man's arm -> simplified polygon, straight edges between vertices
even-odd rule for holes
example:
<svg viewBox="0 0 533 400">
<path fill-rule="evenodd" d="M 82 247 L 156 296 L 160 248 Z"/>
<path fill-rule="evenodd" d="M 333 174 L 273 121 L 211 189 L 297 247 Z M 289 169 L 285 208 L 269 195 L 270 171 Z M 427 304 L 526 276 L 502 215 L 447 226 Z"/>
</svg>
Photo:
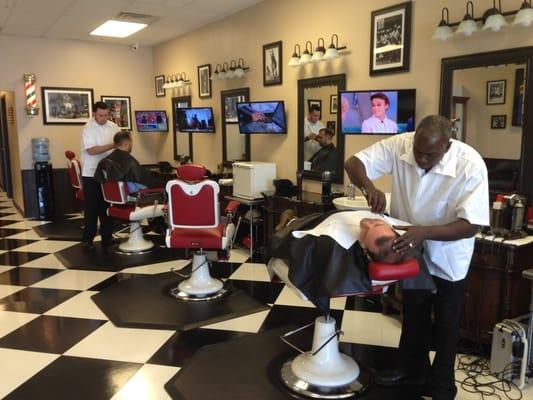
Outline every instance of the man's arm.
<svg viewBox="0 0 533 400">
<path fill-rule="evenodd" d="M 405 230 L 407 232 L 395 240 L 393 244 L 393 249 L 400 254 L 405 254 L 412 248 L 421 244 L 424 240 L 447 241 L 453 241 L 468 238 L 474 236 L 480 227 L 464 219 L 460 218 L 455 221 L 444 225 L 424 226 L 394 226 L 395 229 Z"/>
<path fill-rule="evenodd" d="M 376 188 L 371 180 L 368 178 L 365 166 L 357 157 L 351 156 L 345 163 L 345 169 L 352 183 L 366 192 L 367 202 L 371 207 L 373 212 L 381 213 L 384 212 L 386 205 L 386 201 L 385 194 Z"/>
<path fill-rule="evenodd" d="M 115 145 L 112 141 L 110 144 L 98 146 L 94 146 L 87 149 L 87 153 L 90 155 L 95 155 L 100 154 L 106 152 L 115 148 Z"/>
</svg>

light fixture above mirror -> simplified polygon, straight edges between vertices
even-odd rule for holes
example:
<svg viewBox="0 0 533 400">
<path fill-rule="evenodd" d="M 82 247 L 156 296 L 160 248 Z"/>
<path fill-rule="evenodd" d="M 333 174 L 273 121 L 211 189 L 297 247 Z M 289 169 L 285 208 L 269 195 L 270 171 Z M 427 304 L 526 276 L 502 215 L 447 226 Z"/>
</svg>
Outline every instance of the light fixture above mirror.
<svg viewBox="0 0 533 400">
<path fill-rule="evenodd" d="M 339 47 L 338 42 L 339 39 L 337 34 L 333 34 L 331 38 L 331 42 L 327 50 L 325 47 L 325 42 L 322 37 L 318 39 L 316 48 L 313 53 L 313 45 L 311 41 L 306 41 L 303 53 L 301 53 L 301 49 L 299 44 L 295 45 L 293 53 L 288 63 L 288 66 L 297 67 L 308 64 L 312 62 L 315 63 L 332 60 L 340 57 L 339 50 L 343 50 L 347 48 L 346 46 Z"/>
<path fill-rule="evenodd" d="M 212 81 L 230 79 L 235 79 L 242 78 L 244 75 L 250 68 L 245 66 L 244 58 L 238 58 L 238 61 L 232 60 L 229 63 L 225 62 L 222 64 L 217 64 L 215 70 L 212 74 L 210 78 Z"/>
</svg>

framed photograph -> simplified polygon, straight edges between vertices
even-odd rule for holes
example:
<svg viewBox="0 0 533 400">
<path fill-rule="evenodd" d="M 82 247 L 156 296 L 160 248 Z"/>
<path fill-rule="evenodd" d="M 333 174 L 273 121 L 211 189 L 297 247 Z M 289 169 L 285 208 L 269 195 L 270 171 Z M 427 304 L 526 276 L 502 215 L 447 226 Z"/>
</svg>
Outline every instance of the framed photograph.
<svg viewBox="0 0 533 400">
<path fill-rule="evenodd" d="M 376 75 L 388 73 L 409 71 L 410 63 L 410 44 L 412 3 L 410 1 L 371 12 L 371 36 L 370 59 L 370 75 Z"/>
<path fill-rule="evenodd" d="M 491 118 L 491 129 L 505 129 L 506 127 L 506 115 L 492 115 Z"/>
<path fill-rule="evenodd" d="M 486 102 L 487 105 L 501 104 L 505 104 L 506 80 L 499 80 L 495 81 L 487 81 L 487 85 Z"/>
<path fill-rule="evenodd" d="M 117 124 L 122 130 L 132 131 L 131 112 L 131 100 L 129 96 L 101 96 L 101 100 L 110 106 L 110 120 Z"/>
<path fill-rule="evenodd" d="M 326 127 L 332 130 L 335 134 L 337 133 L 336 130 L 336 121 L 327 121 L 326 123 Z"/>
<path fill-rule="evenodd" d="M 212 94 L 211 89 L 211 78 L 210 80 L 211 72 L 211 67 L 209 63 L 204 65 L 198 66 L 198 82 L 199 98 L 211 98 Z"/>
<path fill-rule="evenodd" d="M 224 98 L 224 108 L 225 116 L 224 114 L 225 120 L 224 118 L 225 123 L 235 124 L 238 123 L 237 108 L 237 103 L 246 101 L 246 96 L 242 95 L 236 96 L 228 96 Z"/>
<path fill-rule="evenodd" d="M 91 119 L 93 110 L 93 89 L 82 88 L 41 87 L 41 91 L 43 112 L 43 124 L 49 124 L 62 125 L 69 124 L 82 125 L 86 123 Z"/>
<path fill-rule="evenodd" d="M 276 42 L 270 43 L 263 46 L 263 86 L 282 85 L 282 69 L 283 65 L 282 56 L 282 41 L 278 41 Z"/>
<path fill-rule="evenodd" d="M 517 68 L 515 74 L 515 80 L 513 98 L 513 110 L 511 124 L 513 126 L 522 126 L 523 113 L 524 109 L 525 83 L 525 68 Z"/>
<path fill-rule="evenodd" d="M 159 76 L 155 76 L 155 89 L 156 97 L 164 97 L 166 94 L 166 90 L 163 86 L 165 82 L 165 76 L 163 75 L 157 75 Z"/>
<path fill-rule="evenodd" d="M 311 109 L 311 107 L 316 107 L 319 109 L 320 113 L 320 119 L 321 117 L 322 105 L 322 101 L 318 99 L 308 99 L 308 106 L 307 110 L 310 111 Z"/>
<path fill-rule="evenodd" d="M 337 112 L 338 97 L 335 93 L 334 95 L 330 95 L 330 114 L 336 114 Z"/>
</svg>

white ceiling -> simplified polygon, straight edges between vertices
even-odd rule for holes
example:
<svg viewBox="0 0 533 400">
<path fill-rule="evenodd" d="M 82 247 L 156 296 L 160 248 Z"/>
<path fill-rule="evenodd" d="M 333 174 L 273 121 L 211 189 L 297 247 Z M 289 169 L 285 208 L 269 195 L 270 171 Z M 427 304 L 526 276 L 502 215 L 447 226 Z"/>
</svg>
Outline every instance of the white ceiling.
<svg viewBox="0 0 533 400">
<path fill-rule="evenodd" d="M 179 36 L 244 9 L 263 0 L 0 0 L 0 33 L 10 35 L 64 39 L 84 40 L 129 45 L 138 42 L 140 46 L 151 46 Z M 88 34 L 108 19 L 112 19 L 122 12 L 150 15 L 156 19 L 144 29 L 126 38 L 121 39 L 92 36 Z"/>
</svg>

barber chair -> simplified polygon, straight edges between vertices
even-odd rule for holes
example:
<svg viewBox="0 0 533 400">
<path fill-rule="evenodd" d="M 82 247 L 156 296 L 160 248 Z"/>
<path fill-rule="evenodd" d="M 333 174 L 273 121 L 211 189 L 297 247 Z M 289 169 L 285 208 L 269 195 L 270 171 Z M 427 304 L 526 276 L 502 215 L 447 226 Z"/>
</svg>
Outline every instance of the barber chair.
<svg viewBox="0 0 533 400">
<path fill-rule="evenodd" d="M 310 351 L 301 350 L 289 341 L 288 337 L 313 325 L 312 323 L 287 333 L 281 336 L 282 340 L 301 354 L 292 359 L 287 361 L 283 364 L 280 373 L 282 382 L 288 389 L 300 395 L 313 398 L 330 399 L 335 399 L 351 397 L 361 393 L 365 389 L 363 384 L 359 382 L 360 369 L 356 361 L 339 351 L 338 338 L 342 333 L 336 326 L 336 322 L 330 315 L 317 317 L 315 323 L 312 346 Z M 412 277 L 419 274 L 419 265 L 415 258 L 400 264 L 389 264 L 373 262 L 369 263 L 368 270 L 369 276 L 372 281 L 372 294 L 378 294 L 383 292 L 387 285 L 395 281 Z M 292 284 L 288 277 L 288 266 L 281 259 L 272 259 L 269 265 L 280 279 L 296 293 L 302 300 L 308 300 L 305 295 Z M 340 297 L 356 295 L 364 296 L 370 293 L 340 293 L 335 295 Z"/>
<path fill-rule="evenodd" d="M 213 278 L 210 274 L 207 256 L 204 250 L 230 251 L 234 237 L 235 227 L 231 221 L 239 204 L 235 201 L 230 202 L 225 211 L 227 215 L 226 223 L 221 223 L 218 197 L 219 187 L 216 182 L 205 179 L 206 168 L 202 166 L 193 164 L 187 164 L 177 167 L 178 180 L 169 181 L 166 186 L 166 190 L 168 197 L 168 221 L 169 227 L 166 233 L 166 245 L 170 248 L 194 249 L 198 251 L 193 255 L 192 270 L 190 275 L 177 274 L 187 279 L 180 282 L 178 286 L 170 290 L 170 294 L 177 299 L 185 301 L 205 301 L 221 298 L 229 292 L 221 280 Z"/>
<path fill-rule="evenodd" d="M 108 216 L 129 222 L 129 236 L 127 241 L 121 243 L 118 247 L 117 252 L 127 254 L 136 254 L 150 250 L 154 247 L 154 243 L 144 238 L 142 230 L 141 222 L 146 219 L 156 218 L 164 215 L 164 205 L 162 203 L 163 188 L 151 189 L 143 189 L 133 194 L 129 194 L 127 182 L 108 180 L 101 185 L 104 199 L 111 204 L 107 211 Z"/>
<path fill-rule="evenodd" d="M 72 186 L 75 190 L 75 197 L 77 200 L 84 201 L 84 194 L 82 186 L 81 164 L 76 158 L 75 153 L 69 150 L 65 151 L 65 155 L 68 159 L 67 164 L 70 181 Z"/>
</svg>

